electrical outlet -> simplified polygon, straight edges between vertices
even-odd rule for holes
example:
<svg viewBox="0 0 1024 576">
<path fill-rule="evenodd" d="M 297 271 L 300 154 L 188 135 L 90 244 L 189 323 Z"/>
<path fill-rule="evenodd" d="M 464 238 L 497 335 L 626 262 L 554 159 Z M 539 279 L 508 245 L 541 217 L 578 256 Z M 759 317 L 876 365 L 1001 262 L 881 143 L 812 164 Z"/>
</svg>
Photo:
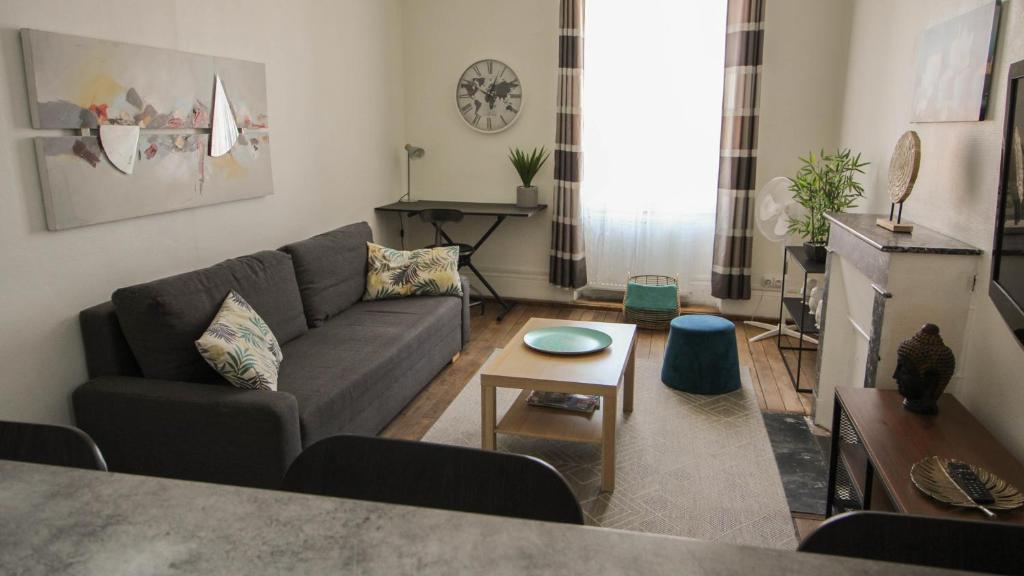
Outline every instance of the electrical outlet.
<svg viewBox="0 0 1024 576">
<path fill-rule="evenodd" d="M 762 290 L 781 290 L 782 286 L 782 280 L 780 275 L 772 274 L 762 274 L 759 285 Z"/>
</svg>

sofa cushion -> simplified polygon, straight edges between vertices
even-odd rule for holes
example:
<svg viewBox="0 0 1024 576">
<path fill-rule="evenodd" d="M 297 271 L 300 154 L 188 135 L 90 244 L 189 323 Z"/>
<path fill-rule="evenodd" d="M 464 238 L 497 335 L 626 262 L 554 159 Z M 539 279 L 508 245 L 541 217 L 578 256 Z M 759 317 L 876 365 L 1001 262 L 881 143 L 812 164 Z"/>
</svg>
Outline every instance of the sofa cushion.
<svg viewBox="0 0 1024 576">
<path fill-rule="evenodd" d="M 291 255 L 307 321 L 310 327 L 320 326 L 329 318 L 338 314 L 359 301 L 365 289 L 367 253 L 366 243 L 372 241 L 372 232 L 367 222 L 360 222 L 284 246 L 281 250 Z"/>
<path fill-rule="evenodd" d="M 210 324 L 228 293 L 236 289 L 267 323 L 281 344 L 291 341 L 307 331 L 301 300 L 290 256 L 279 251 L 263 251 L 254 254 L 225 261 L 211 267 L 117 290 L 111 295 L 120 325 L 144 376 L 150 378 L 196 382 L 215 382 L 222 381 L 197 352 L 194 343 Z"/>
<path fill-rule="evenodd" d="M 414 297 L 405 299 L 358 303 L 301 338 L 283 346 L 284 360 L 279 374 L 278 390 L 294 394 L 298 405 L 304 447 L 324 437 L 343 432 L 376 433 L 397 413 L 395 408 L 387 408 L 388 414 L 365 414 L 376 409 L 375 402 L 396 394 L 406 394 L 397 411 L 435 376 L 461 347 L 461 299 L 451 297 Z M 354 429 L 350 426 L 362 420 L 376 422 L 374 426 Z M 393 390 L 395 386 L 414 387 L 409 390 Z"/>
</svg>

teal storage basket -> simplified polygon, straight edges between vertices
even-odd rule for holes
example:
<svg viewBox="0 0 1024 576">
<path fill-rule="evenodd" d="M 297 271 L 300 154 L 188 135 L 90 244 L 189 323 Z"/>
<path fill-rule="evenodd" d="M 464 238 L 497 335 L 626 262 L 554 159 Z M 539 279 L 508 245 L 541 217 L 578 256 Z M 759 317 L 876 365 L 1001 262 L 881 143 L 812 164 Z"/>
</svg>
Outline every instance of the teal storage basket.
<svg viewBox="0 0 1024 576">
<path fill-rule="evenodd" d="M 675 277 L 656 275 L 637 275 L 629 278 L 623 302 L 624 316 L 624 322 L 636 324 L 640 328 L 660 330 L 666 329 L 671 321 L 679 315 L 678 281 Z"/>
</svg>

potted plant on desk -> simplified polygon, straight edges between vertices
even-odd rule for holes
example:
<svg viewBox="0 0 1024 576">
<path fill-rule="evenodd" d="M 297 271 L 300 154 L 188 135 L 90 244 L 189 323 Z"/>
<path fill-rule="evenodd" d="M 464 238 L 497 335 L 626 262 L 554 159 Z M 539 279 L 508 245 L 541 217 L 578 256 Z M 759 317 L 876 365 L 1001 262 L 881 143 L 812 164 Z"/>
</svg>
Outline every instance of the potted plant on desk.
<svg viewBox="0 0 1024 576">
<path fill-rule="evenodd" d="M 789 218 L 788 231 L 807 238 L 804 248 L 809 259 L 823 263 L 827 254 L 825 247 L 828 238 L 829 224 L 825 217 L 826 213 L 838 213 L 856 207 L 856 201 L 863 197 L 863 187 L 856 179 L 857 174 L 863 174 L 868 162 L 862 162 L 860 154 L 854 154 L 848 149 L 841 149 L 827 155 L 823 150 L 817 156 L 812 152 L 805 158 L 799 158 L 803 164 L 794 178 L 790 178 L 790 189 L 796 202 L 806 209 L 805 215 Z"/>
<path fill-rule="evenodd" d="M 518 148 L 510 149 L 509 159 L 518 173 L 523 184 L 517 188 L 517 197 L 516 206 L 521 207 L 536 207 L 538 203 L 538 188 L 532 185 L 532 181 L 548 158 L 549 154 L 543 146 L 528 153 Z"/>
</svg>

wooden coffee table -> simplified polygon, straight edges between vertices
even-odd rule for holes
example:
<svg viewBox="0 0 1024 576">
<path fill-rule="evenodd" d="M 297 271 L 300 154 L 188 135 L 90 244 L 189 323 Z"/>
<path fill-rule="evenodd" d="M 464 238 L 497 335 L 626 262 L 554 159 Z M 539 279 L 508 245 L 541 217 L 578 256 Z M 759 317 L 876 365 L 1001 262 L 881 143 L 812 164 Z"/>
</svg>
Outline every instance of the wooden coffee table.
<svg viewBox="0 0 1024 576">
<path fill-rule="evenodd" d="M 623 389 L 623 412 L 633 412 L 636 330 L 636 325 L 532 318 L 519 330 L 506 347 L 488 361 L 481 371 L 482 401 L 482 449 L 495 450 L 496 433 L 598 444 L 602 446 L 602 490 L 613 491 L 615 482 L 615 434 L 619 387 Z M 578 356 L 558 356 L 535 351 L 524 345 L 523 336 L 531 330 L 555 326 L 579 326 L 600 330 L 610 335 L 614 341 L 610 347 L 598 353 Z M 601 408 L 590 414 L 527 405 L 527 398 L 532 390 L 597 395 L 602 397 Z M 496 425 L 496 391 L 498 387 L 523 390 L 512 406 Z"/>
</svg>

